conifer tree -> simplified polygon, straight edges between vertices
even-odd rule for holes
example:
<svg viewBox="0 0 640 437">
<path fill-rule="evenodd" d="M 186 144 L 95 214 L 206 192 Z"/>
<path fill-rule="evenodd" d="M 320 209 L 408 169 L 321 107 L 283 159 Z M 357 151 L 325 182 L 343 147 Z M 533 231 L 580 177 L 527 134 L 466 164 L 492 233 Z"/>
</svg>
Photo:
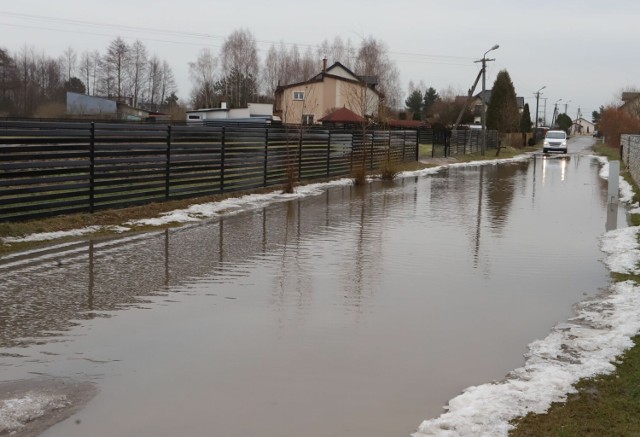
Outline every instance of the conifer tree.
<svg viewBox="0 0 640 437">
<path fill-rule="evenodd" d="M 497 130 L 501 133 L 513 132 L 517 131 L 520 119 L 515 90 L 509 74 L 506 70 L 502 70 L 498 74 L 494 83 L 491 95 L 491 99 L 488 105 L 486 117 L 486 122 L 487 128 Z"/>
<path fill-rule="evenodd" d="M 523 133 L 527 133 L 531 132 L 532 124 L 530 113 L 529 105 L 525 104 L 524 106 L 522 115 L 520 121 L 520 132 Z"/>
</svg>

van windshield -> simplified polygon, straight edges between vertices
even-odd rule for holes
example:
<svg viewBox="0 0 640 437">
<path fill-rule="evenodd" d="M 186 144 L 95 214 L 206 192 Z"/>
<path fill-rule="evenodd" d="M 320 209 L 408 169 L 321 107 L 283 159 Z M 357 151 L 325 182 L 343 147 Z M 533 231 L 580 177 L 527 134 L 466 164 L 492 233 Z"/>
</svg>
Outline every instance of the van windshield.
<svg viewBox="0 0 640 437">
<path fill-rule="evenodd" d="M 546 136 L 547 138 L 554 139 L 564 139 L 566 138 L 566 134 L 563 132 L 548 132 Z"/>
</svg>

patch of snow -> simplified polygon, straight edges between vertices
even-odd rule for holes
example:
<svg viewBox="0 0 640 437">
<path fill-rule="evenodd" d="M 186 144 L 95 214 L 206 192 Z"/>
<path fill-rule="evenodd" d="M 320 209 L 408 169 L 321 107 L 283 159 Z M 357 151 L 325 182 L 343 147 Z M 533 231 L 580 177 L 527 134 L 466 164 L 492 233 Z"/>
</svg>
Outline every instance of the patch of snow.
<svg viewBox="0 0 640 437">
<path fill-rule="evenodd" d="M 602 250 L 609 255 L 605 259 L 605 263 L 612 272 L 630 274 L 636 274 L 640 273 L 638 266 L 640 259 L 640 250 L 637 238 L 640 227 L 629 227 L 610 231 L 604 234 L 601 239 Z"/>
<path fill-rule="evenodd" d="M 192 205 L 187 208 L 168 212 L 156 218 L 133 220 L 124 224 L 134 226 L 138 225 L 159 226 L 174 223 L 183 223 L 194 222 L 222 215 L 230 215 L 249 210 L 260 209 L 272 203 L 288 201 L 292 199 L 307 197 L 321 194 L 331 187 L 351 185 L 353 180 L 347 178 L 329 182 L 305 185 L 297 187 L 294 193 L 289 194 L 279 191 L 263 194 L 250 194 L 234 198 L 230 198 L 220 201 Z"/>
<path fill-rule="evenodd" d="M 26 424 L 46 415 L 52 411 L 67 407 L 70 403 L 65 395 L 54 395 L 46 393 L 28 392 L 21 397 L 3 400 L 0 404 L 0 434 L 14 434 L 24 427 Z"/>
<path fill-rule="evenodd" d="M 36 233 L 20 237 L 6 237 L 2 238 L 2 243 L 9 244 L 19 242 L 30 242 L 45 241 L 69 237 L 81 236 L 99 231 L 102 228 L 99 226 L 88 226 L 88 227 L 66 231 Z"/>
</svg>

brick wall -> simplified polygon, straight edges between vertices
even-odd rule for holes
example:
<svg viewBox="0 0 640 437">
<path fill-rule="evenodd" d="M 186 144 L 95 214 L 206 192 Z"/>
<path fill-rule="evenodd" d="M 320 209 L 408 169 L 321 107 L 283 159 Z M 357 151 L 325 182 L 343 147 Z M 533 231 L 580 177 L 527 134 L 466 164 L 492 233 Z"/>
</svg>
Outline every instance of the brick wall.
<svg viewBox="0 0 640 437">
<path fill-rule="evenodd" d="M 623 160 L 628 167 L 635 182 L 640 186 L 640 135 L 621 135 L 621 143 Z"/>
</svg>

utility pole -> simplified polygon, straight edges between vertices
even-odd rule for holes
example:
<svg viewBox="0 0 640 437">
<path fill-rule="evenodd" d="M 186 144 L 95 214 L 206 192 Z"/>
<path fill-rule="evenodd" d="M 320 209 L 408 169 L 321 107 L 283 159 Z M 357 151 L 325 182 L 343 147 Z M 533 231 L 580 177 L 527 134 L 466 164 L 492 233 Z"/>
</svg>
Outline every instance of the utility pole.
<svg viewBox="0 0 640 437">
<path fill-rule="evenodd" d="M 536 110 L 535 127 L 537 130 L 538 126 L 538 113 L 539 103 L 540 93 L 544 88 L 545 90 L 546 86 L 544 86 L 534 93 L 536 96 Z"/>
<path fill-rule="evenodd" d="M 553 128 L 555 124 L 557 114 L 557 110 L 558 104 L 563 99 L 559 99 L 559 100 L 555 102 L 554 107 L 554 111 L 553 113 L 551 127 Z"/>
<path fill-rule="evenodd" d="M 565 103 L 565 109 L 564 113 L 567 114 L 568 112 L 568 104 L 572 101 L 570 100 L 566 102 Z"/>
<path fill-rule="evenodd" d="M 544 99 L 544 110 L 543 125 L 546 126 L 547 126 L 546 119 L 546 114 L 547 98 L 542 98 L 543 101 Z"/>
<path fill-rule="evenodd" d="M 576 131 L 577 129 L 579 133 L 582 134 L 582 126 L 579 122 L 579 121 L 581 117 L 581 111 L 579 106 L 577 110 L 576 119 L 574 124 L 576 127 Z"/>
<path fill-rule="evenodd" d="M 486 146 L 486 103 L 485 99 L 486 89 L 486 62 L 491 61 L 495 61 L 495 59 L 487 59 L 486 56 L 488 52 L 498 49 L 500 45 L 496 44 L 493 47 L 484 53 L 483 58 L 475 62 L 482 62 L 482 92 L 481 96 L 482 104 L 482 111 L 481 116 L 482 120 L 482 131 L 481 150 L 481 154 L 485 156 Z"/>
</svg>

